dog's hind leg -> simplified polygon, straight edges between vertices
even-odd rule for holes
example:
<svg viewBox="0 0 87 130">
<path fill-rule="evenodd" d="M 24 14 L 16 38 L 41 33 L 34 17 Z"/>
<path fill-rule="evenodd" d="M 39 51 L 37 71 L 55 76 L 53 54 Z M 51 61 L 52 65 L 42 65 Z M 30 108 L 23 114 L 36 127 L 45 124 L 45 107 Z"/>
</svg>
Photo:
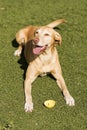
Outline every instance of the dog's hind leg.
<svg viewBox="0 0 87 130">
<path fill-rule="evenodd" d="M 14 52 L 14 56 L 20 56 L 25 42 L 25 39 L 21 37 L 20 36 L 18 40 L 16 37 L 16 39 L 19 45 L 18 49 Z"/>
<path fill-rule="evenodd" d="M 18 32 L 17 32 L 16 36 L 16 40 L 19 46 L 18 48 L 14 53 L 15 56 L 20 56 L 24 45 L 25 45 L 25 43 L 27 40 L 24 30 L 23 29 L 21 30 Z"/>
<path fill-rule="evenodd" d="M 22 51 L 22 46 L 20 44 L 18 48 L 14 53 L 14 56 L 20 56 Z"/>
</svg>

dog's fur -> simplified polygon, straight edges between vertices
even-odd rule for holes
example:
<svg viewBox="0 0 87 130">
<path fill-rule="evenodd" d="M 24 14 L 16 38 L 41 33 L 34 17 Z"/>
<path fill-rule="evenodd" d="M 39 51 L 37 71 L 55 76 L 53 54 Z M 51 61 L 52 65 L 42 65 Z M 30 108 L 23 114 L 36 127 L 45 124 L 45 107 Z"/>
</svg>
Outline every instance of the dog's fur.
<svg viewBox="0 0 87 130">
<path fill-rule="evenodd" d="M 70 106 L 74 106 L 75 104 L 75 102 L 73 98 L 70 94 L 67 88 L 64 80 L 62 74 L 61 67 L 59 61 L 58 54 L 55 46 L 58 44 L 58 45 L 62 45 L 61 44 L 62 39 L 60 34 L 53 29 L 53 28 L 62 23 L 66 21 L 63 19 L 59 19 L 61 20 L 57 20 L 45 26 L 32 26 L 32 25 L 18 31 L 16 35 L 16 41 L 18 42 L 19 46 L 17 50 L 15 51 L 14 55 L 16 56 L 20 56 L 23 47 L 24 45 L 24 53 L 26 60 L 28 64 L 27 73 L 26 71 L 26 76 L 24 84 L 25 90 L 25 100 L 26 98 L 25 107 L 25 111 L 28 112 L 32 112 L 33 108 L 33 105 L 31 93 L 32 83 L 39 75 L 48 73 L 49 72 L 53 75 L 56 80 L 59 87 L 63 93 L 66 104 L 68 104 Z"/>
</svg>

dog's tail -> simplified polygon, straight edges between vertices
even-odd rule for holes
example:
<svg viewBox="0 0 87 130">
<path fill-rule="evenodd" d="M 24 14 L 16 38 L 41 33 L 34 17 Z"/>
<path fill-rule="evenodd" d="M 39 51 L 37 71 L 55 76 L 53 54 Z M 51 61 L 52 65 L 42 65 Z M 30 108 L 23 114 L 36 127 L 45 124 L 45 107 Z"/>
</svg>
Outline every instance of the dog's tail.
<svg viewBox="0 0 87 130">
<path fill-rule="evenodd" d="M 47 25 L 45 25 L 51 28 L 54 28 L 55 27 L 62 23 L 66 23 L 67 21 L 64 19 L 61 19 L 54 21 Z"/>
</svg>

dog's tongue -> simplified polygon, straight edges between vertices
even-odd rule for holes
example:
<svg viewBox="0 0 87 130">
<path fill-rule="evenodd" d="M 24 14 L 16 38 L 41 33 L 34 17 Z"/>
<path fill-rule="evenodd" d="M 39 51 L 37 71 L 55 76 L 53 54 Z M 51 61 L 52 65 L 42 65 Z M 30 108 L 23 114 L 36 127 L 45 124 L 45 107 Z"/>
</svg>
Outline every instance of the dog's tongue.
<svg viewBox="0 0 87 130">
<path fill-rule="evenodd" d="M 38 55 L 39 54 L 45 50 L 46 48 L 46 46 L 42 46 L 44 47 L 37 47 L 33 48 L 33 53 Z"/>
</svg>

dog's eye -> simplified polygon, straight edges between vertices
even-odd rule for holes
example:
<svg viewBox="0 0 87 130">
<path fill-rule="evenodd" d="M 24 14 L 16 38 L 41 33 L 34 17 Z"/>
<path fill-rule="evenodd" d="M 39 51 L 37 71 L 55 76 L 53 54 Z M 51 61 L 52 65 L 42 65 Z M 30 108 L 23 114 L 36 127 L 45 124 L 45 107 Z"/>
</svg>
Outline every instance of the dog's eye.
<svg viewBox="0 0 87 130">
<path fill-rule="evenodd" d="M 36 31 L 35 34 L 36 36 L 38 33 L 38 31 Z"/>
<path fill-rule="evenodd" d="M 43 35 L 48 36 L 50 35 L 47 33 Z"/>
</svg>

